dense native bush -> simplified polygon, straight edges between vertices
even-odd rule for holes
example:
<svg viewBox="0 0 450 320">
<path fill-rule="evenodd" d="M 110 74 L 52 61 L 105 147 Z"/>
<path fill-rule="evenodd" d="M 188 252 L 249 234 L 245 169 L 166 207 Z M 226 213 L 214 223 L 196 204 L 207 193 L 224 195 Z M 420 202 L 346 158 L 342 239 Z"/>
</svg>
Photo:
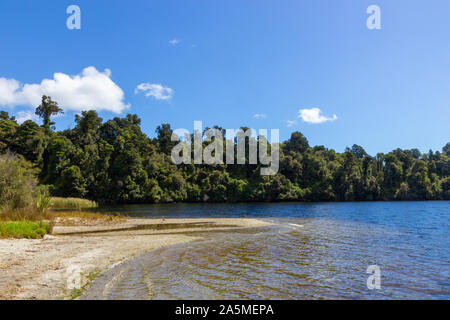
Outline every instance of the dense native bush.
<svg viewBox="0 0 450 320">
<path fill-rule="evenodd" d="M 138 116 L 130 114 L 123 118 L 116 117 L 104 122 L 95 111 L 87 111 L 75 116 L 75 128 L 57 132 L 52 131 L 51 116 L 61 111 L 49 97 L 43 97 L 43 103 L 37 110 L 43 121 L 42 127 L 30 120 L 19 125 L 7 112 L 0 111 L 0 153 L 11 151 L 31 162 L 38 170 L 39 183 L 52 186 L 52 194 L 61 197 L 83 197 L 99 202 L 142 203 L 171 202 L 302 201 L 350 201 L 450 199 L 450 143 L 440 151 L 423 154 L 417 149 L 407 150 L 397 149 L 386 154 L 368 155 L 361 146 L 355 145 L 341 153 L 321 146 L 311 147 L 306 138 L 299 132 L 294 132 L 289 139 L 280 145 L 280 170 L 275 176 L 260 176 L 260 165 L 204 165 L 184 164 L 177 166 L 171 161 L 170 153 L 175 143 L 171 141 L 172 129 L 167 123 L 156 128 L 157 137 L 152 139 L 141 132 L 141 121 Z M 0 181 L 2 205 L 8 207 L 27 206 L 32 200 L 32 190 L 35 183 L 30 170 L 21 160 L 16 160 L 11 168 L 6 162 L 9 156 L 3 156 Z M 10 175 L 18 175 L 19 179 L 12 179 Z"/>
</svg>

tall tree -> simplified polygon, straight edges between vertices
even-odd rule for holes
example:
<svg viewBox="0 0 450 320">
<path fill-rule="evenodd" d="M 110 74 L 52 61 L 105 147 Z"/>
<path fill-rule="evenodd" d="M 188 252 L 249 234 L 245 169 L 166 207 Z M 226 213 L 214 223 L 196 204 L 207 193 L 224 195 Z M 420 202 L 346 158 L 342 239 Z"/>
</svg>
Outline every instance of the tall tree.
<svg viewBox="0 0 450 320">
<path fill-rule="evenodd" d="M 43 122 L 43 126 L 46 130 L 50 131 L 50 128 L 54 129 L 54 125 L 55 123 L 51 121 L 51 117 L 58 114 L 63 113 L 63 109 L 59 107 L 57 102 L 51 100 L 51 97 L 43 95 L 41 105 L 39 105 L 36 109 L 35 114 L 42 118 Z"/>
</svg>

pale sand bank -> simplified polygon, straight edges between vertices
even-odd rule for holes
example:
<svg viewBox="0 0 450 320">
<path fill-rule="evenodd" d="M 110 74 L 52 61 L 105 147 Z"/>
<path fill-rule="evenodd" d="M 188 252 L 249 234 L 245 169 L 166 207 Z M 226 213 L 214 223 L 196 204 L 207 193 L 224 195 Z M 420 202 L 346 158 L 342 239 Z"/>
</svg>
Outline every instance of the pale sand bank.
<svg viewBox="0 0 450 320">
<path fill-rule="evenodd" d="M 75 291 L 67 288 L 67 280 L 71 279 L 79 286 L 79 278 L 82 286 L 91 275 L 103 272 L 112 266 L 130 257 L 161 247 L 190 241 L 198 238 L 192 231 L 224 230 L 228 229 L 257 227 L 269 225 L 267 222 L 255 219 L 234 218 L 168 219 L 136 219 L 130 218 L 123 222 L 105 225 L 79 226 L 56 226 L 54 230 L 55 236 L 51 236 L 46 239 L 35 240 L 23 239 L 0 240 L 0 299 L 70 299 Z"/>
</svg>

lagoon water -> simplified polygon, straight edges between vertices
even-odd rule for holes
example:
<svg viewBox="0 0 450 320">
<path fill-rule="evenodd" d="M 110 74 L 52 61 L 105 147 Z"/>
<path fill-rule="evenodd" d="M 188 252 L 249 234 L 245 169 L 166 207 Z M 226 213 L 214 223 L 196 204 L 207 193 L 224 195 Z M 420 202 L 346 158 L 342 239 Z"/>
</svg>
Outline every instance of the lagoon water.
<svg viewBox="0 0 450 320">
<path fill-rule="evenodd" d="M 450 299 L 450 201 L 432 201 L 425 202 L 292 203 L 216 204 L 191 204 L 128 206 L 119 209 L 132 216 L 149 217 L 251 217 L 272 221 L 273 225 L 267 227 L 241 230 L 197 233 L 202 239 L 153 251 L 135 258 L 110 271 L 113 281 L 109 282 L 107 299 Z M 368 290 L 366 269 L 370 265 L 378 265 L 381 271 L 381 289 Z"/>
</svg>

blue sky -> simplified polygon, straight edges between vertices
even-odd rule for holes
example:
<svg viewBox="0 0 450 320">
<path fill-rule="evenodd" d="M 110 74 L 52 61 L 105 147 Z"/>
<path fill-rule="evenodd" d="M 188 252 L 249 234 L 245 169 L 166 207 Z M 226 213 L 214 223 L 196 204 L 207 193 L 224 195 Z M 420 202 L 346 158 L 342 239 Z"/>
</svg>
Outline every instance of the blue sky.
<svg viewBox="0 0 450 320">
<path fill-rule="evenodd" d="M 168 122 L 175 128 L 193 129 L 193 120 L 202 120 L 205 126 L 219 125 L 225 128 L 251 127 L 256 128 L 279 128 L 281 140 L 287 139 L 293 131 L 300 130 L 309 140 L 311 145 L 324 145 L 340 152 L 355 143 L 361 145 L 371 154 L 386 152 L 398 147 L 406 149 L 417 147 L 423 152 L 441 149 L 450 139 L 450 38 L 450 1 L 310 0 L 306 1 L 268 0 L 215 1 L 207 0 L 122 1 L 114 0 L 67 1 L 1 0 L 0 8 L 0 108 L 20 117 L 30 113 L 33 93 L 49 90 L 65 102 L 66 115 L 56 119 L 58 130 L 74 126 L 74 114 L 83 108 L 71 93 L 57 91 L 81 81 L 86 85 L 83 90 L 92 94 L 94 107 L 105 120 L 115 116 L 136 113 L 141 117 L 143 131 L 152 136 L 157 125 Z M 381 30 L 370 30 L 366 27 L 367 7 L 373 3 L 381 7 Z M 73 3 L 81 8 L 81 30 L 68 30 L 66 8 Z M 310 123 L 299 117 L 299 110 L 319 108 L 323 116 L 333 120 L 320 123 Z M 67 75 L 57 81 L 58 89 L 54 88 L 54 73 Z M 135 91 L 141 83 L 147 90 Z M 83 74 L 83 70 L 91 66 L 95 68 Z"/>
</svg>

